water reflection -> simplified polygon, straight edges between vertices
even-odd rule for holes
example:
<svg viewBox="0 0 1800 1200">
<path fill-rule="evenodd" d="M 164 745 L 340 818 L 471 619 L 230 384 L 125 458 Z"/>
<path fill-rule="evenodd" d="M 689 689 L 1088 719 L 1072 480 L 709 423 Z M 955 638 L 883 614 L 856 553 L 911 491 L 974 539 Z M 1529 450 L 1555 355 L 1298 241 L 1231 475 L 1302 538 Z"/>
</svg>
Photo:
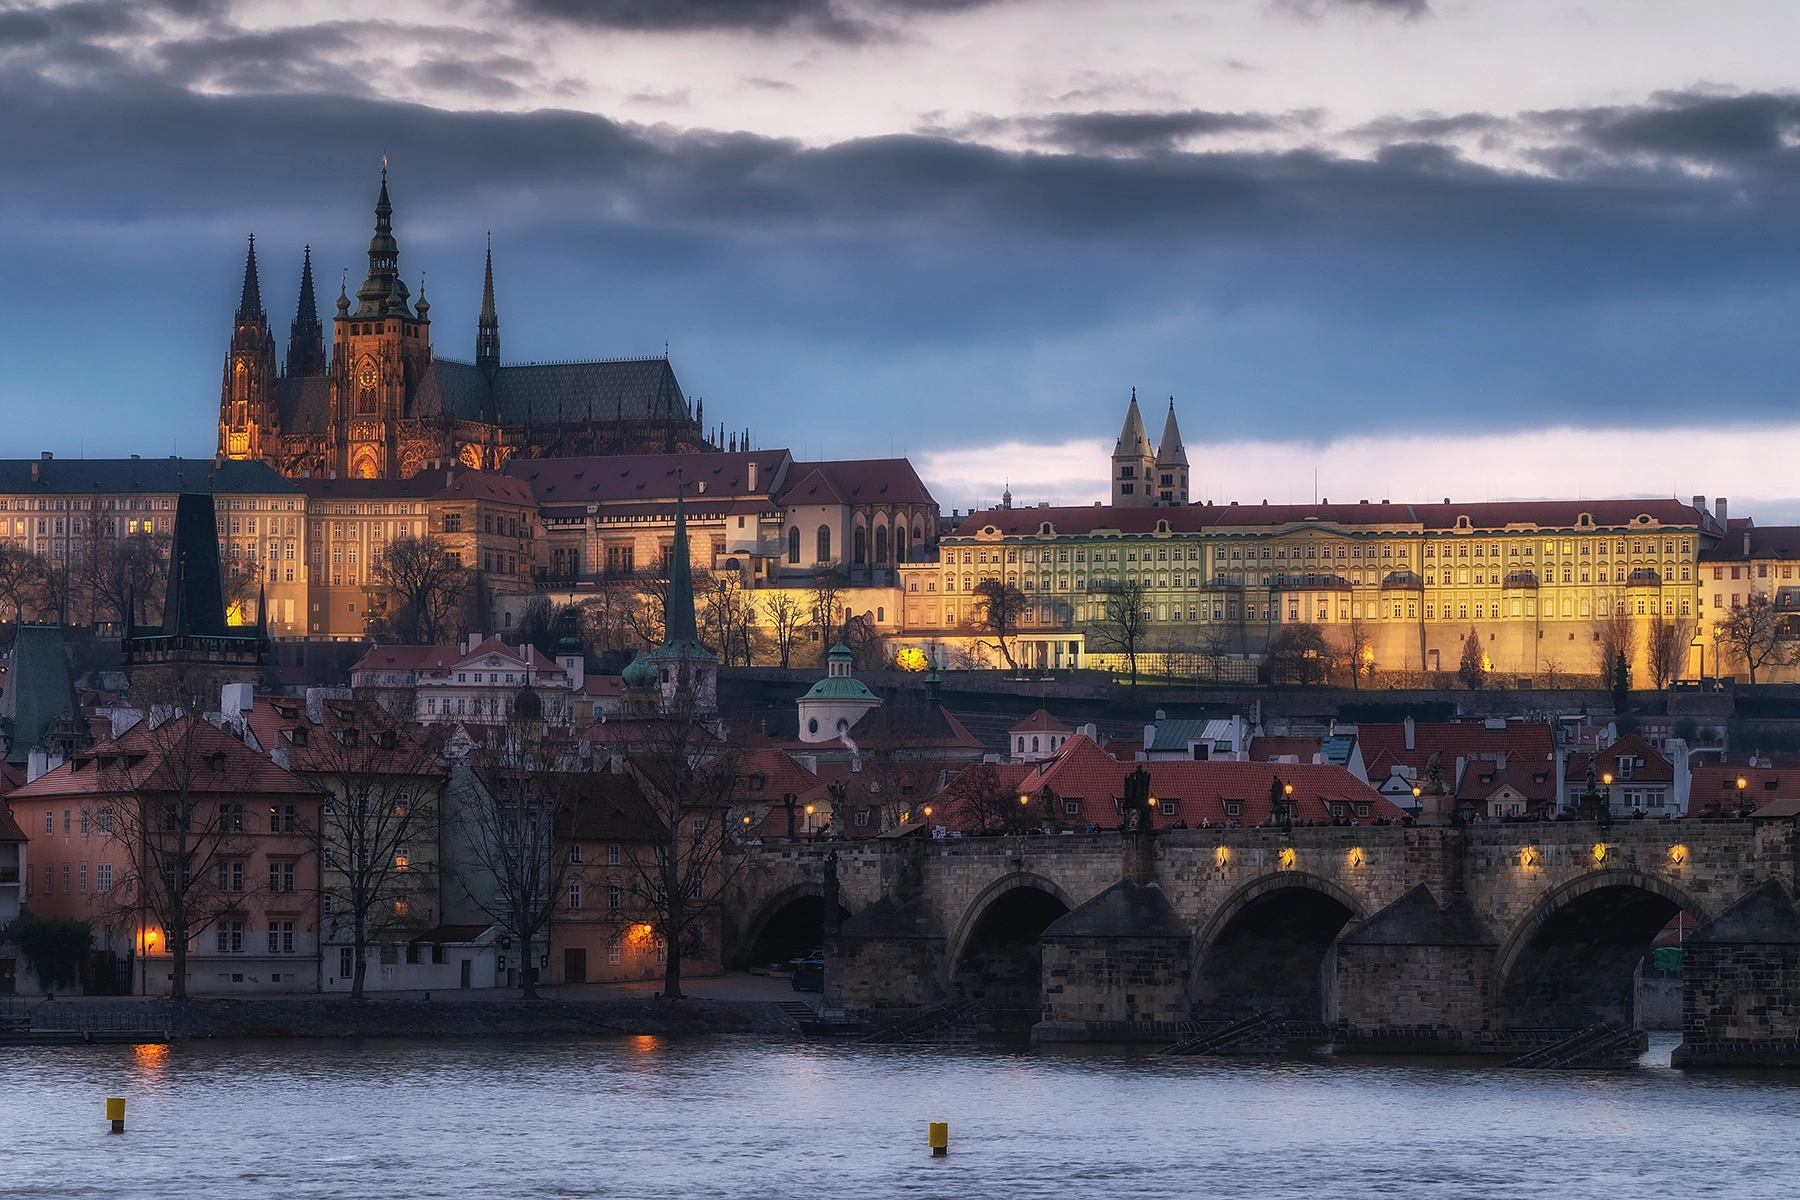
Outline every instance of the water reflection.
<svg viewBox="0 0 1800 1200">
<path fill-rule="evenodd" d="M 1506 1073 L 1490 1063 L 1166 1059 L 1128 1050 L 953 1049 L 623 1038 L 619 1040 L 192 1042 L 165 1047 L 52 1048 L 11 1051 L 0 1113 L 9 1144 L 0 1197 L 269 1197 L 526 1194 L 662 1197 L 1082 1197 L 1467 1197 L 1768 1196 L 1782 1193 L 1800 1169 L 1787 1114 L 1799 1082 L 1786 1075 L 1684 1075 L 1666 1067 L 1673 1039 L 1660 1039 L 1635 1073 Z M 130 1097 L 130 1134 L 106 1140 L 99 1097 Z M 926 1124 L 950 1123 L 950 1157 L 933 1161 L 926 1146 Z"/>
</svg>

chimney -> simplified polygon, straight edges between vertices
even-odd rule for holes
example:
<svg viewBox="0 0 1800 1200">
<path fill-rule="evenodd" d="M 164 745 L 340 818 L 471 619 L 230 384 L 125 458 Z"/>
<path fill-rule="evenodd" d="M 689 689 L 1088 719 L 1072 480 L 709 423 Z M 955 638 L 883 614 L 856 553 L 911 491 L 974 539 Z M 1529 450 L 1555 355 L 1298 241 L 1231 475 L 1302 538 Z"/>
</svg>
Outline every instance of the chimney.
<svg viewBox="0 0 1800 1200">
<path fill-rule="evenodd" d="M 1415 726 L 1413 718 L 1409 716 L 1403 720 L 1404 742 L 1405 749 L 1410 752 L 1415 750 Z"/>
<path fill-rule="evenodd" d="M 1727 497 L 1719 497 L 1716 501 L 1716 518 L 1721 528 L 1728 528 L 1727 513 Z"/>
<path fill-rule="evenodd" d="M 48 754 L 43 748 L 32 748 L 28 753 L 27 783 L 33 781 L 49 771 Z"/>
<path fill-rule="evenodd" d="M 1747 527 L 1743 532 L 1743 553 L 1747 559 L 1751 554 L 1751 532 Z"/>
<path fill-rule="evenodd" d="M 758 463 L 753 459 L 748 463 L 747 470 L 747 490 L 753 494 L 757 489 L 758 473 Z"/>
<path fill-rule="evenodd" d="M 1707 512 L 1706 499 L 1705 495 L 1696 495 L 1692 497 L 1692 507 L 1699 513 L 1703 514 Z"/>
<path fill-rule="evenodd" d="M 253 708 L 253 685 L 248 683 L 229 683 L 222 686 L 220 713 L 228 721 Z"/>
<path fill-rule="evenodd" d="M 455 481 L 455 474 L 454 469 L 447 469 L 445 473 L 446 475 L 446 487 L 453 486 Z"/>
</svg>

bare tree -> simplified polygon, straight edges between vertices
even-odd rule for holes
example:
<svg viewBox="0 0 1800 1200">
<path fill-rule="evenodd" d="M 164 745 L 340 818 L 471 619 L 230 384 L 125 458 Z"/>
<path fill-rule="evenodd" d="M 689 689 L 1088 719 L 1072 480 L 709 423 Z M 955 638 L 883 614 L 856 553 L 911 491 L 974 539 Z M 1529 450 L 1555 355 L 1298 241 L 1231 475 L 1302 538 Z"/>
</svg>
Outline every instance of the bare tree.
<svg viewBox="0 0 1800 1200">
<path fill-rule="evenodd" d="M 519 947 L 522 999 L 537 999 L 534 948 L 541 934 L 546 935 L 564 888 L 569 867 L 566 853 L 561 853 L 561 836 L 574 812 L 580 788 L 579 763 L 571 744 L 547 737 L 543 724 L 528 714 L 511 719 L 494 742 L 479 748 L 453 772 L 452 801 L 446 805 L 445 822 L 455 822 L 457 839 L 468 862 L 446 865 L 447 870 L 462 870 L 470 898 Z"/>
<path fill-rule="evenodd" d="M 1146 590 L 1142 583 L 1130 578 L 1121 583 L 1109 584 L 1103 593 L 1093 620 L 1088 627 L 1088 646 L 1125 655 L 1128 662 L 1131 685 L 1135 690 L 1138 679 L 1138 657 L 1144 647 L 1151 623 Z"/>
<path fill-rule="evenodd" d="M 256 843 L 251 835 L 270 794 L 265 772 L 276 774 L 273 767 L 241 742 L 195 715 L 178 715 L 155 723 L 146 718 L 95 753 L 97 826 L 118 848 L 125 867 L 106 897 L 115 915 L 136 928 L 159 928 L 172 960 L 171 996 L 185 1000 L 188 957 L 196 938 L 245 909 L 247 900 L 262 889 L 253 862 Z M 241 946 L 242 926 L 233 931 Z"/>
<path fill-rule="evenodd" d="M 1695 624 L 1692 619 L 1657 617 L 1647 634 L 1647 654 L 1650 671 L 1658 689 L 1662 689 L 1681 677 L 1690 644 L 1694 638 Z"/>
<path fill-rule="evenodd" d="M 1201 655 L 1207 660 L 1214 682 L 1222 680 L 1225 664 L 1229 660 L 1232 632 L 1229 626 L 1223 623 L 1214 622 L 1203 625 L 1199 635 L 1199 647 Z"/>
<path fill-rule="evenodd" d="M 1269 641 L 1268 654 L 1272 682 L 1289 681 L 1307 685 L 1325 681 L 1335 669 L 1336 653 L 1320 626 L 1308 623 L 1287 624 Z"/>
<path fill-rule="evenodd" d="M 1346 650 L 1346 661 L 1353 688 L 1358 690 L 1365 675 L 1372 684 L 1376 667 L 1373 648 L 1373 630 L 1368 622 L 1360 618 L 1353 618 L 1348 627 Z"/>
<path fill-rule="evenodd" d="M 800 631 L 806 620 L 806 611 L 800 601 L 790 592 L 783 590 L 775 592 L 768 600 L 766 610 L 770 619 L 780 666 L 785 669 L 791 666 L 792 653 Z"/>
<path fill-rule="evenodd" d="M 1041 818 L 1047 814 L 1043 804 L 1021 803 L 1021 793 L 1006 784 L 993 764 L 983 763 L 968 766 L 949 781 L 936 801 L 946 815 L 945 824 L 968 832 L 1017 831 L 1042 823 Z"/>
<path fill-rule="evenodd" d="M 419 932 L 428 928 L 437 893 L 437 796 L 444 774 L 422 743 L 398 727 L 385 711 L 372 702 L 326 700 L 316 721 L 303 718 L 284 734 L 289 765 L 321 791 L 322 907 L 333 933 L 347 929 L 354 956 L 351 998 L 363 999 L 369 950 L 395 931 Z"/>
<path fill-rule="evenodd" d="M 95 531 L 89 540 L 83 562 L 82 579 L 91 596 L 97 618 L 100 610 L 107 612 L 120 624 L 147 618 L 146 606 L 160 597 L 166 585 L 170 535 L 146 532 L 114 536 L 101 531 L 98 520 L 91 520 L 88 527 Z M 127 612 L 128 607 L 136 607 L 137 613 Z"/>
<path fill-rule="evenodd" d="M 1781 615 L 1767 596 L 1752 592 L 1742 607 L 1733 607 L 1716 628 L 1716 636 L 1720 644 L 1746 666 L 1750 683 L 1756 683 L 1758 670 L 1793 664 L 1800 655 L 1800 645 L 1789 637 Z"/>
<path fill-rule="evenodd" d="M 471 589 L 471 574 L 434 534 L 420 538 L 404 537 L 391 541 L 379 562 L 370 565 L 369 576 L 376 592 L 385 592 L 383 619 L 387 633 L 401 642 L 412 644 L 439 644 L 454 635 L 458 612 L 466 605 Z"/>
<path fill-rule="evenodd" d="M 577 602 L 580 618 L 580 635 L 598 651 L 624 649 L 630 644 L 631 632 L 626 614 L 631 600 L 631 592 L 615 583 L 606 583 Z"/>
<path fill-rule="evenodd" d="M 1624 593 L 1613 593 L 1602 591 L 1598 597 L 1593 629 L 1595 635 L 1594 648 L 1596 670 L 1610 686 L 1618 659 L 1622 656 L 1628 664 L 1635 661 L 1636 626 L 1627 611 L 1628 601 Z"/>
<path fill-rule="evenodd" d="M 716 646 L 722 665 L 750 665 L 751 653 L 748 632 L 754 609 L 754 601 L 744 589 L 738 575 L 732 571 L 721 571 L 712 575 L 700 595 L 701 604 L 700 619 L 701 626 Z"/>
<path fill-rule="evenodd" d="M 822 563 L 817 566 L 812 576 L 809 595 L 810 624 L 822 655 L 841 637 L 843 622 L 848 617 L 840 598 L 847 582 L 835 563 Z"/>
<path fill-rule="evenodd" d="M 734 743 L 721 737 L 695 711 L 691 690 L 679 687 L 665 711 L 643 724 L 625 761 L 643 796 L 649 841 L 631 849 L 636 893 L 650 914 L 650 925 L 666 947 L 663 999 L 681 999 L 683 959 L 702 952 L 708 927 L 717 928 L 722 893 L 734 863 L 726 859 L 733 838 L 729 827 L 731 799 L 737 790 L 740 752 Z"/>
<path fill-rule="evenodd" d="M 0 545 L 0 607 L 10 608 L 14 622 L 23 622 L 28 610 L 35 612 L 39 610 L 44 592 L 43 565 L 39 558 L 28 551 L 9 545 Z"/>
<path fill-rule="evenodd" d="M 664 638 L 668 577 L 665 571 L 646 571 L 637 577 L 634 589 L 623 615 L 627 627 L 641 647 L 653 647 L 661 644 Z"/>
<path fill-rule="evenodd" d="M 1018 669 L 1012 654 L 1009 639 L 1015 634 L 1017 626 L 1027 607 L 1027 600 L 1019 589 L 998 579 L 984 579 L 974 586 L 975 599 L 970 618 L 975 629 L 990 636 L 1009 669 Z"/>
</svg>

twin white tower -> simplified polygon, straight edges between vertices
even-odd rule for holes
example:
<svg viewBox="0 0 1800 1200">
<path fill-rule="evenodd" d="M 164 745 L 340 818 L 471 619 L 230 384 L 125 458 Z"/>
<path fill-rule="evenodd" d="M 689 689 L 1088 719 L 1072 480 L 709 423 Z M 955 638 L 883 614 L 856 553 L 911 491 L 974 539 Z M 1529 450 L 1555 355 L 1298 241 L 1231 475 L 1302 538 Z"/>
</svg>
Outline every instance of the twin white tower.
<svg viewBox="0 0 1800 1200">
<path fill-rule="evenodd" d="M 1134 389 L 1124 425 L 1113 456 L 1112 503 L 1113 507 L 1149 507 L 1186 505 L 1189 501 L 1189 465 L 1176 420 L 1172 397 L 1160 443 L 1153 449 L 1144 426 Z"/>
</svg>

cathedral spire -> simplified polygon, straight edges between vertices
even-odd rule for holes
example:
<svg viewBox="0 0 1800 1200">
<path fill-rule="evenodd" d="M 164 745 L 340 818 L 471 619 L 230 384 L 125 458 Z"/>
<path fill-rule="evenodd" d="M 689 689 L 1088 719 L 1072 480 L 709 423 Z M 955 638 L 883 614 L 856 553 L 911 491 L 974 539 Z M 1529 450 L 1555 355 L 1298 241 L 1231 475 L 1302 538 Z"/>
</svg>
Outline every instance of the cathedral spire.
<svg viewBox="0 0 1800 1200">
<path fill-rule="evenodd" d="M 322 326 L 319 320 L 312 267 L 310 260 L 310 245 L 304 251 L 303 268 L 296 314 L 290 328 L 290 343 L 286 360 L 286 374 L 290 376 L 324 376 L 327 367 Z"/>
<path fill-rule="evenodd" d="M 391 225 L 392 207 L 386 183 L 385 159 L 379 195 L 375 208 L 376 226 L 369 248 L 369 274 L 357 293 L 358 306 L 354 315 L 360 318 L 395 315 L 408 316 L 409 291 L 398 275 L 398 249 Z"/>
<path fill-rule="evenodd" d="M 239 324 L 249 324 L 263 320 L 264 312 L 260 298 L 260 289 L 254 244 L 254 234 L 250 235 L 241 300 L 236 315 Z"/>
<path fill-rule="evenodd" d="M 491 381 L 500 364 L 500 349 L 497 311 L 494 292 L 490 233 L 488 239 L 481 310 L 478 322 L 478 331 L 476 349 L 476 362 Z"/>
</svg>

